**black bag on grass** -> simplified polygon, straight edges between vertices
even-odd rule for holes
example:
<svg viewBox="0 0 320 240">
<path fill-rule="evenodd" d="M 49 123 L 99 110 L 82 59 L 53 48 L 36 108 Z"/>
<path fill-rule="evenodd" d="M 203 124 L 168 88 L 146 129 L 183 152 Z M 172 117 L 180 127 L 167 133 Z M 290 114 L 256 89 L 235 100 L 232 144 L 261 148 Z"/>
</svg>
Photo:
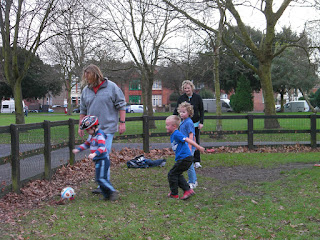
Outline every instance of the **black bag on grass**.
<svg viewBox="0 0 320 240">
<path fill-rule="evenodd" d="M 149 166 L 146 162 L 144 156 L 145 155 L 141 155 L 136 157 L 135 158 L 128 161 L 127 162 L 127 167 L 130 168 L 148 168 Z"/>
</svg>

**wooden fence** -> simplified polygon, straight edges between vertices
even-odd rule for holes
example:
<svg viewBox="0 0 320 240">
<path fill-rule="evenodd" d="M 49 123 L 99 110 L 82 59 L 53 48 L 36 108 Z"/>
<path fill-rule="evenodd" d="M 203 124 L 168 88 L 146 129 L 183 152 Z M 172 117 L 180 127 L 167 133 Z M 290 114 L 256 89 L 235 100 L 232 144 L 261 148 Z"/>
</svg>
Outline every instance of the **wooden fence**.
<svg viewBox="0 0 320 240">
<path fill-rule="evenodd" d="M 11 167 L 11 178 L 12 184 L 5 187 L 3 187 L 1 195 L 11 190 L 19 193 L 22 185 L 31 178 L 21 181 L 20 177 L 20 159 L 34 156 L 40 154 L 44 154 L 44 172 L 37 175 L 32 178 L 43 179 L 50 179 L 55 170 L 51 166 L 51 155 L 52 151 L 51 134 L 52 127 L 61 126 L 68 126 L 68 133 L 69 139 L 63 143 L 55 144 L 54 149 L 65 148 L 69 148 L 69 163 L 74 165 L 75 157 L 72 150 L 78 142 L 75 138 L 78 120 L 71 119 L 64 121 L 59 121 L 55 122 L 45 121 L 43 123 L 25 124 L 21 125 L 13 124 L 9 126 L 0 127 L 0 134 L 10 134 L 11 142 L 11 155 L 0 158 L 0 167 L 10 161 Z M 217 117 L 219 116 L 205 116 L 205 124 L 211 121 L 224 120 L 236 120 L 234 121 L 245 120 L 247 123 L 247 130 L 239 130 L 215 131 L 215 129 L 210 129 L 210 131 L 202 131 L 200 135 L 238 135 L 243 134 L 247 136 L 244 145 L 251 149 L 257 147 L 254 141 L 255 134 L 291 134 L 302 133 L 310 135 L 310 140 L 304 145 L 309 145 L 314 148 L 317 147 L 317 134 L 320 130 L 317 130 L 317 121 L 320 117 L 314 114 L 308 115 L 278 115 L 274 116 L 256 115 L 232 115 Z M 149 152 L 150 139 L 154 137 L 163 137 L 169 134 L 165 132 L 151 132 L 149 128 L 150 121 L 166 120 L 166 116 L 155 116 L 153 117 L 143 116 L 141 117 L 127 117 L 125 121 L 130 122 L 134 121 L 143 122 L 142 127 L 142 134 L 133 134 L 129 135 L 115 136 L 113 140 L 119 140 L 141 138 L 143 139 L 143 148 L 144 152 Z M 254 120 L 259 120 L 272 119 L 304 119 L 310 122 L 307 129 L 256 129 L 254 125 Z M 19 145 L 19 138 L 20 134 L 32 129 L 43 129 L 44 135 L 44 142 L 43 147 L 21 152 Z M 211 145 L 207 143 L 207 147 L 213 147 L 214 139 Z M 269 141 L 268 145 L 279 145 L 279 143 L 275 144 Z M 287 145 L 286 141 L 280 144 Z"/>
</svg>

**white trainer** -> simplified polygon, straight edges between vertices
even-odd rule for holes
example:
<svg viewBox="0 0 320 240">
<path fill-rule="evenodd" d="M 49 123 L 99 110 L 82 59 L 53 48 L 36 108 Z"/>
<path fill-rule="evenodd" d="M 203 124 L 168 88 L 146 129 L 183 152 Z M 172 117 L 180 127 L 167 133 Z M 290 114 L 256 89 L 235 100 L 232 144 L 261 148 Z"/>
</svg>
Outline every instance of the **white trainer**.
<svg viewBox="0 0 320 240">
<path fill-rule="evenodd" d="M 202 167 L 200 163 L 201 162 L 195 162 L 194 166 L 196 167 L 194 168 L 201 168 Z"/>
</svg>

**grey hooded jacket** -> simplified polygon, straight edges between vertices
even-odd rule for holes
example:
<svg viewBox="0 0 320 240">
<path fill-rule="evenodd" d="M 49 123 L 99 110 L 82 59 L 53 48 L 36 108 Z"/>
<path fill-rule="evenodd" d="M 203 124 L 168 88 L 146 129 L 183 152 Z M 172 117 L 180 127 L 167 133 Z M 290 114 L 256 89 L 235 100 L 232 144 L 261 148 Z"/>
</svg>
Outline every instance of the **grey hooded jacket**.
<svg viewBox="0 0 320 240">
<path fill-rule="evenodd" d="M 119 110 L 125 110 L 126 103 L 124 94 L 120 88 L 113 82 L 105 78 L 106 81 L 101 85 L 96 94 L 93 89 L 86 86 L 83 90 L 81 94 L 80 110 L 80 114 L 89 115 L 93 115 L 98 117 L 99 124 L 99 128 L 103 130 L 104 134 L 113 133 L 117 132 L 118 128 Z"/>
</svg>

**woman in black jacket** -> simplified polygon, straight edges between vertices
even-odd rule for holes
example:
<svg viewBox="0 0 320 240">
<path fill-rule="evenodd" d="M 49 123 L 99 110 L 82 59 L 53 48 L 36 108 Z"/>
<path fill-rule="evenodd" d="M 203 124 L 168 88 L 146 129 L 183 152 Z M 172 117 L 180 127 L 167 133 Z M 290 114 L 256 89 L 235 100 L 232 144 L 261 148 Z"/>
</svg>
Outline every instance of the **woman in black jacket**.
<svg viewBox="0 0 320 240">
<path fill-rule="evenodd" d="M 184 94 L 180 96 L 177 102 L 177 105 L 174 111 L 173 115 L 178 115 L 177 107 L 178 107 L 180 103 L 184 102 L 188 102 L 189 103 L 193 106 L 194 110 L 194 114 L 192 118 L 195 128 L 195 133 L 196 141 L 199 145 L 200 143 L 200 130 L 202 129 L 203 125 L 204 117 L 204 113 L 203 102 L 201 96 L 195 93 L 194 92 L 195 87 L 193 83 L 189 80 L 184 80 L 182 83 L 182 90 Z M 195 166 L 197 168 L 201 167 L 200 161 L 200 154 L 199 150 L 196 150 L 194 154 Z"/>
</svg>

